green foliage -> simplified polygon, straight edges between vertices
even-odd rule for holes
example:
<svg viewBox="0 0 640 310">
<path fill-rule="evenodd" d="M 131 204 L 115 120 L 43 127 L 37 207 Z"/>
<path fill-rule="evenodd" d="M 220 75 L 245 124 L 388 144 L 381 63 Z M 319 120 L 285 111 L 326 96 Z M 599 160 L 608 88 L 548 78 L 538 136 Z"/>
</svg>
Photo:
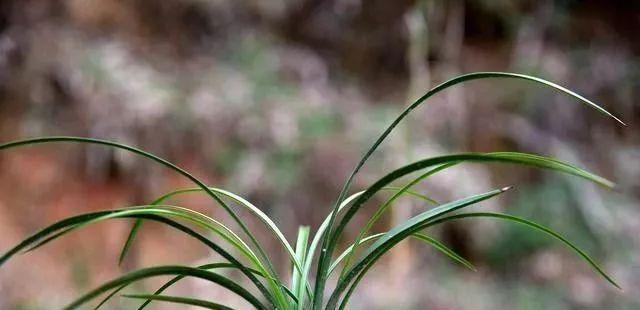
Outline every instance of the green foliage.
<svg viewBox="0 0 640 310">
<path fill-rule="evenodd" d="M 140 310 L 152 302 L 166 302 L 197 306 L 210 309 L 230 309 L 213 301 L 162 294 L 166 289 L 186 277 L 200 278 L 215 283 L 237 295 L 258 309 L 343 309 L 362 278 L 378 260 L 400 242 L 410 237 L 431 246 L 452 260 L 474 270 L 473 264 L 443 244 L 421 231 L 442 223 L 465 218 L 491 218 L 519 224 L 534 232 L 542 232 L 556 239 L 573 251 L 607 281 L 619 288 L 615 281 L 585 252 L 554 230 L 520 217 L 497 213 L 479 212 L 456 214 L 451 213 L 503 194 L 509 187 L 494 190 L 441 204 L 426 196 L 414 191 L 413 187 L 435 173 L 466 162 L 495 163 L 507 163 L 551 170 L 579 177 L 607 188 L 615 186 L 612 182 L 575 166 L 552 158 L 517 152 L 463 153 L 423 159 L 392 171 L 365 190 L 348 196 L 353 179 L 377 148 L 403 119 L 415 108 L 432 96 L 456 84 L 478 79 L 497 78 L 521 79 L 538 83 L 574 97 L 584 104 L 621 123 L 619 119 L 589 100 L 565 88 L 542 79 L 519 74 L 495 72 L 481 72 L 462 75 L 436 86 L 402 112 L 380 136 L 362 158 L 345 183 L 330 213 L 312 237 L 308 227 L 300 227 L 295 245 L 290 244 L 278 227 L 265 213 L 245 199 L 229 191 L 208 186 L 188 172 L 161 158 L 136 148 L 110 141 L 77 137 L 44 137 L 0 144 L 0 150 L 7 150 L 15 147 L 54 143 L 78 143 L 95 144 L 127 151 L 156 162 L 190 180 L 196 187 L 176 190 L 160 197 L 147 205 L 86 213 L 61 220 L 35 233 L 4 253 L 0 258 L 0 267 L 17 253 L 33 250 L 72 231 L 94 223 L 114 219 L 127 218 L 136 220 L 123 246 L 120 262 L 135 243 L 135 238 L 143 221 L 155 221 L 182 232 L 220 255 L 226 262 L 216 262 L 197 267 L 181 266 L 159 266 L 135 270 L 105 283 L 70 303 L 65 309 L 74 309 L 106 293 L 106 297 L 95 306 L 97 310 L 133 283 L 150 277 L 173 275 L 171 280 L 151 294 L 124 294 L 125 298 L 143 300 Z M 385 232 L 368 235 L 374 225 L 400 196 L 409 196 L 436 207 L 426 210 Z M 163 203 L 172 196 L 199 191 L 211 197 L 213 205 L 226 211 L 240 230 L 240 235 L 224 224 L 199 212 Z M 333 255 L 346 226 L 367 201 L 382 191 L 392 192 L 391 197 L 384 202 L 360 231 L 357 237 L 339 256 Z M 291 264 L 290 280 L 278 274 L 255 234 L 263 233 L 264 228 L 279 241 Z M 228 204 L 231 200 L 264 223 L 263 229 L 248 226 Z M 237 269 L 252 285 L 244 285 L 245 281 L 228 278 L 216 272 L 222 268 Z M 326 300 L 324 295 L 328 279 L 332 272 L 339 269 L 340 275 Z M 393 182 L 416 171 L 423 173 L 402 187 L 392 186 Z M 325 124 L 309 124 L 309 132 L 325 131 Z M 219 242 L 214 242 L 204 235 L 219 236 Z M 311 273 L 312 269 L 316 269 L 314 282 Z M 279 167 L 291 171 L 294 167 Z"/>
</svg>

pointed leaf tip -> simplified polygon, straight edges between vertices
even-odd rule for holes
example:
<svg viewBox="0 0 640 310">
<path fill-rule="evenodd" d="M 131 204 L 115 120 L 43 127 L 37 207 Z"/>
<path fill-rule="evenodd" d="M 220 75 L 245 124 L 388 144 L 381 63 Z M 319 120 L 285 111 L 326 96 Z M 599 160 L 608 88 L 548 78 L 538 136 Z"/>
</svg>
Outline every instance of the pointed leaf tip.
<svg viewBox="0 0 640 310">
<path fill-rule="evenodd" d="M 616 121 L 626 127 L 628 127 L 628 124 L 627 124 L 623 121 L 617 117 L 613 116 L 612 116 Z"/>
<path fill-rule="evenodd" d="M 515 186 L 507 186 L 500 189 L 501 192 L 505 192 L 510 190 Z"/>
</svg>

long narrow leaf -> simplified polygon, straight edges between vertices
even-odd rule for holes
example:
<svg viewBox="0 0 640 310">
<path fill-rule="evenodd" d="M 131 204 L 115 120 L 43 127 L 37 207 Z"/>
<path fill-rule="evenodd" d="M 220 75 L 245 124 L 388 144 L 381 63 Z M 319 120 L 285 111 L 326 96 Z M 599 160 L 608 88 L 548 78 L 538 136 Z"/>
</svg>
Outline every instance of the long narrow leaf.
<svg viewBox="0 0 640 310">
<path fill-rule="evenodd" d="M 183 225 L 167 218 L 151 214 L 148 209 L 140 209 L 147 212 L 133 213 L 131 209 L 124 209 L 120 210 L 113 210 L 92 212 L 64 219 L 42 229 L 19 243 L 0 257 L 0 266 L 13 256 L 23 250 L 43 239 L 46 239 L 49 235 L 76 225 L 99 218 L 104 220 L 112 217 L 107 216 L 115 216 L 125 218 L 143 219 L 157 221 L 168 225 L 179 230 L 196 239 L 220 255 L 238 268 L 246 277 L 250 279 L 267 299 L 271 301 L 272 297 L 268 290 L 264 286 L 250 271 L 250 270 L 225 250 L 202 235 Z"/>
<path fill-rule="evenodd" d="M 167 282 L 155 291 L 152 295 L 159 295 L 171 286 L 179 281 L 185 277 L 183 276 L 176 276 Z M 212 264 L 208 264 L 197 267 L 197 268 L 202 269 L 231 268 L 237 268 L 233 264 L 225 263 L 214 263 Z M 294 294 L 283 285 L 283 288 L 292 299 L 297 303 L 297 299 Z M 269 276 L 257 270 L 253 269 L 248 269 L 253 273 L 259 276 L 264 277 Z M 151 303 L 152 299 L 150 299 L 141 304 L 138 310 L 144 309 L 147 305 Z"/>
<path fill-rule="evenodd" d="M 231 280 L 225 277 L 212 272 L 196 268 L 181 266 L 160 266 L 137 270 L 126 274 L 113 280 L 107 282 L 79 298 L 64 308 L 66 310 L 75 309 L 87 302 L 103 293 L 126 284 L 152 277 L 164 275 L 181 275 L 199 278 L 213 282 L 233 292 L 251 304 L 258 309 L 269 309 L 249 292 Z"/>
<path fill-rule="evenodd" d="M 424 103 L 428 99 L 434 95 L 452 86 L 468 81 L 480 79 L 495 78 L 503 78 L 520 79 L 537 83 L 557 90 L 577 99 L 584 104 L 611 118 L 624 125 L 622 121 L 600 106 L 580 95 L 566 88 L 559 85 L 543 79 L 527 75 L 504 72 L 475 72 L 455 77 L 440 84 L 431 89 L 406 108 L 384 131 L 373 144 L 365 153 L 347 179 L 344 184 L 332 209 L 331 216 L 328 223 L 329 231 L 333 228 L 339 208 L 347 197 L 349 191 L 354 178 L 370 157 L 387 137 L 401 121 L 417 107 Z M 332 238 L 331 234 L 325 234 L 322 243 L 322 247 L 317 266 L 317 272 L 314 296 L 313 310 L 320 310 L 323 302 L 323 295 L 327 278 L 328 269 L 335 246 L 336 240 Z"/>
<path fill-rule="evenodd" d="M 129 233 L 121 251 L 118 261 L 118 265 L 121 265 L 125 259 L 126 255 L 131 247 L 136 236 L 142 225 L 143 221 L 139 219 L 137 219 L 132 226 L 132 227 Z M 153 205 L 157 205 L 154 203 L 150 204 Z"/>
<path fill-rule="evenodd" d="M 466 153 L 442 156 L 425 159 L 402 167 L 388 174 L 376 182 L 355 199 L 331 234 L 331 240 L 330 247 L 335 247 L 338 239 L 347 224 L 359 210 L 361 206 L 383 187 L 397 179 L 415 171 L 434 166 L 450 163 L 454 163 L 466 161 L 473 162 L 486 162 L 507 163 L 538 167 L 561 172 L 577 176 L 606 187 L 614 187 L 613 183 L 601 177 L 567 163 L 554 159 L 537 155 L 523 153 L 507 152 L 499 152 L 495 153 Z"/>
<path fill-rule="evenodd" d="M 166 160 L 155 155 L 134 147 L 111 141 L 91 138 L 63 136 L 53 136 L 51 137 L 43 137 L 9 142 L 0 145 L 0 151 L 2 150 L 31 145 L 57 143 L 81 143 L 101 145 L 124 150 L 141 156 L 156 162 L 178 173 L 191 181 L 204 191 L 219 205 L 226 211 L 241 229 L 250 239 L 253 245 L 257 249 L 261 259 L 268 268 L 272 277 L 277 277 L 275 270 L 266 253 L 255 237 L 250 231 L 246 225 L 230 207 L 226 205 L 222 199 L 212 191 L 200 180 L 185 170 Z M 270 282 L 271 289 L 277 290 L 276 295 L 277 302 L 282 308 L 286 303 L 284 295 L 278 288 L 276 283 Z M 275 302 L 272 306 L 276 307 Z"/>
<path fill-rule="evenodd" d="M 582 177 L 601 185 L 608 187 L 612 187 L 615 185 L 612 182 L 594 174 L 588 172 L 570 164 L 551 158 L 542 157 L 538 155 L 514 152 L 493 152 L 486 154 L 492 157 L 497 161 L 505 162 L 509 162 L 556 170 Z M 378 209 L 361 230 L 354 244 L 359 244 L 358 240 L 364 236 L 381 216 L 402 193 L 427 177 L 437 172 L 448 168 L 460 162 L 451 162 L 435 168 L 421 175 L 410 182 L 397 192 L 390 198 Z M 351 253 L 345 260 L 345 268 L 339 277 L 343 277 L 349 265 Z"/>
<path fill-rule="evenodd" d="M 98 310 L 104 305 L 112 298 L 118 293 L 124 289 L 128 286 L 128 284 L 124 284 L 114 290 L 102 299 L 93 309 L 94 310 Z"/>
<path fill-rule="evenodd" d="M 195 211 L 178 207 L 166 205 L 157 205 L 152 207 L 150 206 L 136 207 L 123 209 L 118 212 L 93 219 L 82 223 L 61 232 L 66 233 L 77 228 L 108 219 L 118 217 L 122 217 L 131 214 L 170 216 L 181 218 L 189 221 L 208 230 L 216 233 L 231 244 L 243 254 L 258 268 L 265 274 L 269 274 L 267 269 L 245 243 L 234 233 L 224 225 Z M 278 291 L 283 289 L 279 282 L 270 276 L 265 276 L 269 283 L 276 283 Z M 52 238 L 48 238 L 43 242 L 48 242 Z M 58 237 L 62 234 L 57 234 L 53 237 Z M 41 246 L 39 243 L 36 247 Z"/>
<path fill-rule="evenodd" d="M 331 275 L 336 268 L 343 262 L 348 255 L 354 253 L 354 249 L 356 245 L 355 242 L 350 245 L 334 260 L 329 269 L 328 275 Z M 382 237 L 386 233 L 378 233 L 362 238 L 358 241 L 358 246 L 369 242 L 374 241 Z M 347 267 L 342 267 L 345 268 Z"/>
<path fill-rule="evenodd" d="M 226 190 L 213 187 L 209 187 L 210 190 L 216 194 L 230 198 L 253 214 L 265 224 L 285 249 L 296 269 L 300 272 L 302 271 L 302 265 L 296 260 L 296 256 L 291 245 L 276 224 L 261 210 L 247 200 L 238 195 Z M 149 205 L 157 205 L 177 195 L 189 193 L 204 192 L 203 189 L 197 187 L 195 188 L 189 188 L 179 189 L 160 196 Z M 133 239 L 136 235 L 136 231 L 142 222 L 136 221 L 133 226 L 121 253 L 121 257 L 125 256 Z"/>
<path fill-rule="evenodd" d="M 115 217 L 119 217 L 132 211 L 135 214 L 156 213 L 160 212 L 164 215 L 171 215 L 186 219 L 208 229 L 209 230 L 220 236 L 258 264 L 259 260 L 250 248 L 243 240 L 227 227 L 223 224 L 198 212 L 189 209 L 167 205 L 149 205 L 145 206 L 138 206 L 116 210 L 121 212 L 107 215 L 74 225 L 47 238 L 46 238 L 25 251 L 31 251 L 65 234 L 77 229 L 102 220 Z M 143 211 L 142 213 L 132 210 L 138 210 L 144 208 L 149 212 Z"/>
<path fill-rule="evenodd" d="M 303 269 L 302 281 L 307 282 L 311 268 L 313 255 L 315 252 L 327 230 L 329 223 L 332 214 L 329 214 L 321 224 L 318 228 L 310 245 L 307 252 L 307 256 L 308 258 L 305 263 Z M 338 213 L 339 213 L 352 202 L 356 200 L 359 196 L 365 193 L 365 191 L 361 191 L 350 196 L 342 202 L 338 209 Z M 424 195 L 408 190 L 404 194 L 410 195 L 426 201 L 433 204 L 437 204 L 438 202 Z M 386 191 L 391 191 L 395 192 L 401 189 L 400 188 L 387 186 L 380 189 Z"/>
<path fill-rule="evenodd" d="M 186 305 L 196 306 L 208 309 L 217 310 L 232 310 L 234 309 L 220 304 L 200 299 L 183 297 L 163 295 L 153 295 L 137 294 L 135 295 L 122 295 L 126 298 L 140 299 L 144 299 L 162 301 Z"/>
<path fill-rule="evenodd" d="M 475 271 L 476 269 L 473 264 L 439 241 L 428 236 L 423 234 L 415 233 L 410 236 L 432 246 L 437 250 L 444 254 L 453 260 L 459 263 L 469 269 Z M 353 245 L 352 244 L 336 258 L 330 267 L 329 271 L 329 275 L 334 271 L 349 253 L 352 253 Z M 383 236 L 386 233 L 376 233 L 378 234 L 371 235 L 361 239 L 360 241 L 360 245 L 368 242 L 376 240 Z"/>
<path fill-rule="evenodd" d="M 196 268 L 208 270 L 213 269 L 226 268 L 230 268 L 237 269 L 236 265 L 229 263 L 210 263 L 212 264 L 207 264 L 196 267 Z M 176 283 L 186 277 L 181 275 L 173 278 L 164 284 L 153 293 L 153 295 L 159 295 L 167 289 Z M 114 290 L 103 299 L 94 309 L 94 310 L 98 309 L 119 292 L 128 286 L 128 283 L 121 286 Z M 254 269 L 246 268 L 251 272 L 260 277 L 265 277 L 264 273 Z M 149 299 L 139 306 L 138 310 L 143 310 L 150 302 L 151 304 L 152 299 Z M 287 291 L 289 296 L 291 296 L 294 300 L 294 302 L 298 302 L 294 294 L 285 287 L 283 288 Z"/>
<path fill-rule="evenodd" d="M 241 206 L 245 208 L 261 220 L 277 238 L 283 246 L 289 255 L 290 260 L 299 273 L 302 273 L 302 263 L 296 260 L 296 256 L 290 244 L 277 226 L 267 215 L 254 205 L 240 196 L 229 191 L 213 187 L 209 187 L 209 189 L 217 194 L 230 198 L 235 201 Z M 197 188 L 189 188 L 179 189 L 165 194 L 154 200 L 150 205 L 157 205 L 168 199 L 180 194 L 202 192 L 204 191 L 200 188 L 196 187 Z M 121 252 L 119 263 L 124 258 L 132 243 L 139 229 L 142 224 L 142 220 L 138 219 L 133 225 Z M 311 287 L 305 276 L 304 282 L 308 294 L 311 296 Z"/>
<path fill-rule="evenodd" d="M 362 204 L 372 197 L 375 193 L 388 184 L 399 178 L 415 171 L 438 165 L 454 163 L 465 161 L 472 162 L 485 162 L 508 163 L 542 168 L 565 173 L 577 176 L 593 182 L 602 186 L 610 188 L 614 186 L 613 182 L 568 163 L 551 158 L 532 154 L 512 152 L 495 152 L 493 153 L 465 153 L 435 157 L 422 160 L 402 167 L 388 174 L 376 182 L 363 193 L 357 197 L 343 218 L 333 234 L 332 238 L 337 238 L 346 224 L 358 210 Z"/>
<path fill-rule="evenodd" d="M 311 297 L 311 290 L 305 290 L 306 286 L 302 278 L 302 271 L 294 266 L 292 272 L 292 277 L 291 286 L 294 293 L 298 300 L 297 309 L 303 309 L 305 300 L 305 293 L 308 293 L 309 297 Z M 298 230 L 298 234 L 296 244 L 296 260 L 303 265 L 306 259 L 307 249 L 309 234 L 310 230 L 308 226 L 301 226 Z"/>
<path fill-rule="evenodd" d="M 266 267 L 262 266 L 260 261 L 250 248 L 245 244 L 243 240 L 227 227 L 223 224 L 198 212 L 189 209 L 167 205 L 156 205 L 152 206 L 139 206 L 116 210 L 117 212 L 99 217 L 74 225 L 39 242 L 26 251 L 31 251 L 65 234 L 77 229 L 99 221 L 117 217 L 121 217 L 128 214 L 150 214 L 179 217 L 187 220 L 211 231 L 218 235 L 235 247 L 255 264 L 255 265 L 265 271 Z"/>
<path fill-rule="evenodd" d="M 468 218 L 496 218 L 523 225 L 545 233 L 555 238 L 560 241 L 571 249 L 583 259 L 599 274 L 607 281 L 618 289 L 621 289 L 620 285 L 597 264 L 589 255 L 574 244 L 553 230 L 535 222 L 514 216 L 500 213 L 482 212 L 473 212 L 471 213 L 465 213 L 439 218 L 424 225 L 422 229 L 450 221 Z M 351 285 L 344 298 L 342 301 L 339 309 L 344 309 L 357 284 L 372 265 L 368 265 L 358 276 Z"/>
<path fill-rule="evenodd" d="M 467 218 L 475 218 L 480 217 L 501 219 L 506 221 L 523 225 L 545 233 L 555 238 L 571 249 L 583 259 L 599 274 L 607 281 L 618 289 L 621 289 L 620 285 L 597 264 L 589 255 L 567 239 L 555 231 L 542 225 L 529 220 L 511 215 L 501 213 L 481 212 L 474 212 L 472 213 L 467 213 L 454 215 L 437 219 L 428 225 L 431 226 L 450 221 Z"/>
<path fill-rule="evenodd" d="M 364 237 L 387 209 L 390 208 L 393 203 L 406 192 L 410 190 L 414 186 L 430 176 L 440 171 L 445 170 L 457 164 L 456 162 L 441 165 L 430 170 L 417 177 L 408 183 L 395 193 L 380 206 L 360 231 L 353 244 L 354 245 L 350 252 L 345 259 L 343 272 L 340 274 L 340 278 L 344 276 L 344 272 L 348 269 L 352 255 L 356 250 L 360 243 L 359 241 Z"/>
<path fill-rule="evenodd" d="M 327 309 L 335 309 L 342 293 L 353 279 L 359 275 L 362 270 L 374 264 L 382 255 L 388 251 L 399 242 L 421 229 L 428 222 L 438 217 L 493 197 L 504 192 L 510 188 L 502 188 L 485 193 L 472 196 L 447 203 L 433 209 L 428 210 L 415 216 L 393 228 L 375 242 L 365 251 L 361 257 L 337 284 L 327 304 Z"/>
<path fill-rule="evenodd" d="M 411 236 L 421 241 L 432 246 L 439 251 L 453 260 L 457 262 L 463 266 L 473 271 L 477 271 L 474 265 L 466 259 L 439 241 L 427 235 L 419 233 L 415 233 Z"/>
</svg>

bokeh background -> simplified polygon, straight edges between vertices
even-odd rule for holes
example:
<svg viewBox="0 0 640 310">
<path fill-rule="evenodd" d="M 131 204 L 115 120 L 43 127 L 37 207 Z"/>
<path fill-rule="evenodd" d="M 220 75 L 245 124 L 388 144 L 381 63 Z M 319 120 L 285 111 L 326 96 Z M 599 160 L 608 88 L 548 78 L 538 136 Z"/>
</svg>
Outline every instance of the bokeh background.
<svg viewBox="0 0 640 310">
<path fill-rule="evenodd" d="M 640 309 L 640 136 L 638 132 L 640 83 L 640 2 L 621 0 L 595 1 L 489 1 L 279 0 L 275 1 L 175 0 L 71 0 L 67 1 L 5 0 L 0 1 L 0 141 L 45 135 L 78 135 L 110 139 L 140 147 L 177 163 L 214 186 L 226 188 L 244 196 L 272 216 L 291 240 L 300 224 L 316 227 L 328 212 L 345 178 L 361 155 L 403 107 L 440 81 L 470 71 L 511 71 L 536 75 L 569 87 L 604 106 L 630 124 L 624 128 L 570 98 L 528 82 L 505 80 L 476 81 L 449 89 L 415 111 L 384 144 L 356 180 L 354 190 L 363 189 L 391 169 L 422 158 L 453 152 L 510 150 L 532 152 L 568 160 L 619 183 L 617 190 L 609 191 L 575 178 L 507 165 L 465 164 L 433 177 L 418 189 L 442 202 L 506 185 L 517 185 L 511 193 L 472 208 L 508 212 L 538 221 L 558 230 L 590 252 L 622 284 L 624 291 L 616 290 L 592 272 L 586 264 L 554 240 L 507 223 L 470 219 L 428 231 L 479 266 L 475 273 L 455 265 L 431 249 L 409 240 L 387 255 L 371 273 L 350 302 L 354 309 Z M 127 154 L 98 147 L 56 145 L 0 152 L 0 252 L 39 228 L 58 219 L 83 212 L 147 203 L 163 192 L 190 184 L 172 173 Z M 123 266 L 117 266 L 117 256 L 131 222 L 119 220 L 90 227 L 7 263 L 0 270 L 0 309 L 55 309 L 97 284 L 133 268 L 168 263 L 196 264 L 217 259 L 199 245 L 164 227 L 146 223 Z M 213 298 L 246 309 L 218 288 L 193 280 L 177 285 L 171 293 Z M 382 231 L 426 207 L 422 204 L 403 199 L 375 230 Z M 202 195 L 193 194 L 174 201 L 224 220 L 226 215 Z M 275 239 L 264 238 L 284 275 L 290 269 Z M 346 233 L 351 239 L 376 205 L 370 204 Z M 110 304 L 115 309 L 128 309 L 133 305 L 122 300 Z M 244 214 L 253 229 L 264 229 L 253 218 Z M 157 280 L 136 289 L 154 289 Z M 158 304 L 157 309 L 177 308 Z"/>
</svg>

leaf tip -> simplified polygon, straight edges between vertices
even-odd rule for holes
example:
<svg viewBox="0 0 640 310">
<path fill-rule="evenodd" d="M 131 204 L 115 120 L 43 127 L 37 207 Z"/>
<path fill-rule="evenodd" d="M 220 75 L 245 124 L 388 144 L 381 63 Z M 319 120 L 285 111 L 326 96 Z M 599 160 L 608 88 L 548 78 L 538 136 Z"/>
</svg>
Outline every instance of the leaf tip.
<svg viewBox="0 0 640 310">
<path fill-rule="evenodd" d="M 500 192 L 505 192 L 510 190 L 515 186 L 507 186 L 502 188 L 501 187 Z"/>
<path fill-rule="evenodd" d="M 622 287 L 616 282 L 612 279 L 609 279 L 609 280 L 613 286 L 614 285 L 619 291 L 623 292 L 624 291 Z"/>
<path fill-rule="evenodd" d="M 614 119 L 618 122 L 625 127 L 628 127 L 628 124 L 627 124 L 620 119 L 614 116 Z"/>
<path fill-rule="evenodd" d="M 126 253 L 126 252 L 127 251 L 123 250 L 120 255 L 118 259 L 118 266 L 121 267 L 125 259 Z"/>
<path fill-rule="evenodd" d="M 612 183 L 608 186 L 610 190 L 615 191 L 613 192 L 621 193 L 623 190 L 618 184 L 611 182 Z"/>
</svg>

